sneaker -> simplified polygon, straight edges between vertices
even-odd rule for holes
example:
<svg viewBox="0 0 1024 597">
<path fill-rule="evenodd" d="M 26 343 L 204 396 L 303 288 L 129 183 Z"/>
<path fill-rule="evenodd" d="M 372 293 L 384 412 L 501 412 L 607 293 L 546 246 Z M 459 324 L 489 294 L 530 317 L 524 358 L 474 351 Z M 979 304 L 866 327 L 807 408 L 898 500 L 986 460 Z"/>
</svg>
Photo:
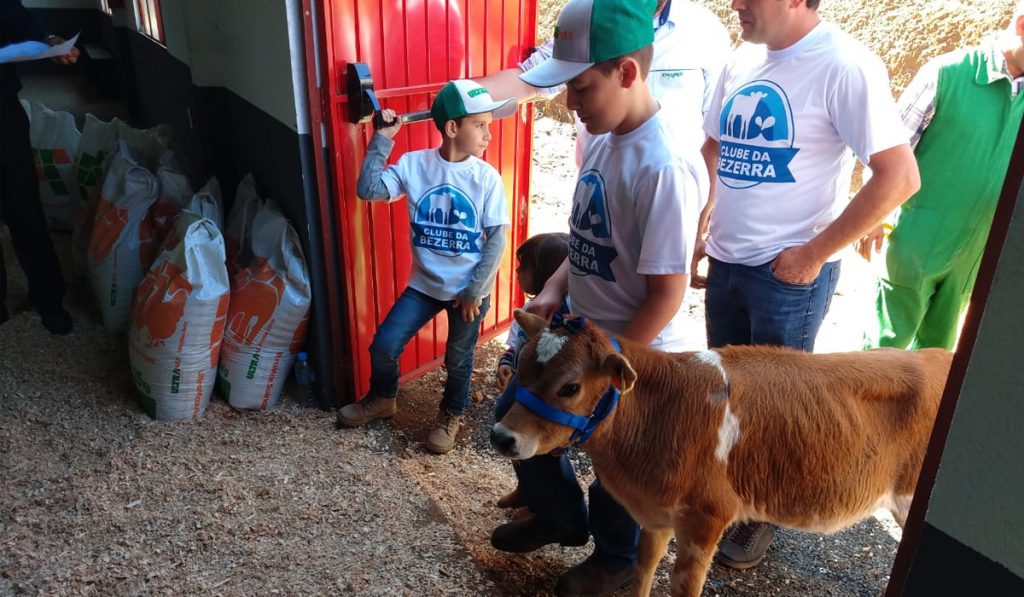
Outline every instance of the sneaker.
<svg viewBox="0 0 1024 597">
<path fill-rule="evenodd" d="M 512 553 L 529 553 L 549 544 L 557 543 L 563 546 L 581 546 L 586 544 L 589 538 L 589 532 L 587 528 L 583 527 L 574 531 L 566 531 L 558 528 L 536 516 L 531 516 L 527 518 L 506 523 L 496 528 L 491 534 L 491 543 L 494 548 L 501 551 Z"/>
<path fill-rule="evenodd" d="M 771 524 L 760 522 L 749 522 L 735 525 L 726 532 L 719 544 L 715 560 L 719 563 L 727 567 L 738 570 L 745 570 L 758 564 L 764 556 L 774 537 L 774 529 Z"/>
<path fill-rule="evenodd" d="M 392 417 L 397 412 L 396 398 L 380 396 L 369 394 L 360 402 L 349 404 L 338 410 L 337 421 L 339 426 L 352 427 L 358 427 L 377 419 Z"/>
<path fill-rule="evenodd" d="M 559 578 L 553 592 L 560 597 L 585 597 L 608 595 L 636 581 L 636 568 L 632 564 L 619 569 L 610 569 L 592 554 L 586 560 L 570 569 Z"/>
<path fill-rule="evenodd" d="M 455 445 L 456 437 L 462 425 L 462 416 L 454 415 L 445 411 L 440 411 L 438 418 L 437 426 L 429 432 L 426 439 L 425 446 L 428 450 L 436 454 L 444 454 L 451 451 Z"/>
</svg>

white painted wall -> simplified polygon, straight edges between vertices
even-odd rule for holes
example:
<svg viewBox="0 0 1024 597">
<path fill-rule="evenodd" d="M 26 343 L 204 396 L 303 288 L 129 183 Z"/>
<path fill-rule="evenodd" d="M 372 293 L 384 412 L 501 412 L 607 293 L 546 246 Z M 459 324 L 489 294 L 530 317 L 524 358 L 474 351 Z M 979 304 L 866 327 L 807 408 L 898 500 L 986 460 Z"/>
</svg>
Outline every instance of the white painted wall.
<svg viewBox="0 0 1024 597">
<path fill-rule="evenodd" d="M 930 524 L 1019 576 L 1024 577 L 1024 371 L 1020 340 L 1024 337 L 1024 316 L 1020 308 L 1020 297 L 1024 295 L 1024 193 L 1020 194 L 980 327 L 978 337 L 959 398 L 926 516 Z"/>
</svg>

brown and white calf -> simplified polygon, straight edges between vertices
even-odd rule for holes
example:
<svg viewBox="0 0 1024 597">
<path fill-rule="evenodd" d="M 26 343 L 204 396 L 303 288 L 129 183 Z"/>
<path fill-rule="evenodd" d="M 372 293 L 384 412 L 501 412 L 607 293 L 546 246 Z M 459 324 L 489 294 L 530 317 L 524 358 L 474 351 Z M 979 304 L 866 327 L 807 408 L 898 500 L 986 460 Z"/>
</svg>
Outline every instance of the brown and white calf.
<svg viewBox="0 0 1024 597">
<path fill-rule="evenodd" d="M 622 391 L 618 404 L 580 447 L 589 454 L 601 482 L 643 528 L 639 553 L 637 594 L 649 595 L 656 567 L 674 531 L 678 546 L 671 587 L 673 595 L 698 596 L 722 532 L 735 521 L 757 520 L 815 532 L 833 532 L 860 520 L 881 506 L 889 509 L 901 526 L 905 521 L 951 361 L 951 352 L 940 350 L 903 351 L 890 349 L 831 354 L 811 354 L 781 347 L 733 346 L 701 352 L 661 353 L 621 339 L 621 353 L 594 324 L 551 327 L 541 318 L 518 310 L 515 317 L 529 338 L 519 357 L 518 382 L 543 403 L 588 418 L 611 385 Z M 492 430 L 492 440 L 499 451 L 514 459 L 524 459 L 567 446 L 573 429 L 539 417 L 518 401 Z"/>
</svg>

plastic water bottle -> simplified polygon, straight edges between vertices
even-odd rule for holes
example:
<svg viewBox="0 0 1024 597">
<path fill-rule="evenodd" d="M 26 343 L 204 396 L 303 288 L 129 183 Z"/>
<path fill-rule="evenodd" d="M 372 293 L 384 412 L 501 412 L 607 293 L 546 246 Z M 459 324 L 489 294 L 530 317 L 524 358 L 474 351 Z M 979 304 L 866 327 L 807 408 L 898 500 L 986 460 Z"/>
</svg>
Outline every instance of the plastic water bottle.
<svg viewBox="0 0 1024 597">
<path fill-rule="evenodd" d="M 300 405 L 310 407 L 316 405 L 316 398 L 314 389 L 314 385 L 316 377 L 315 372 L 309 360 L 306 352 L 299 352 L 294 367 L 294 373 L 297 386 L 297 397 Z"/>
</svg>

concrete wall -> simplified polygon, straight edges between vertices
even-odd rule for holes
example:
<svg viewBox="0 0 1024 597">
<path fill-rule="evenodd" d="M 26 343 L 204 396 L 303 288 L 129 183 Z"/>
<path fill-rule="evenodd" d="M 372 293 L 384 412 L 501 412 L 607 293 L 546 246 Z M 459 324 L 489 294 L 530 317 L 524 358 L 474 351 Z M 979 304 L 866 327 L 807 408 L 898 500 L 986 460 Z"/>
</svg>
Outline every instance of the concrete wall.
<svg viewBox="0 0 1024 597">
<path fill-rule="evenodd" d="M 947 441 L 926 516 L 928 523 L 1019 576 L 1024 577 L 1024 357 L 1020 342 L 1024 335 L 1024 312 L 1020 307 L 1020 297 L 1024 296 L 1024 198 L 1019 197 L 988 300 Z"/>
</svg>

